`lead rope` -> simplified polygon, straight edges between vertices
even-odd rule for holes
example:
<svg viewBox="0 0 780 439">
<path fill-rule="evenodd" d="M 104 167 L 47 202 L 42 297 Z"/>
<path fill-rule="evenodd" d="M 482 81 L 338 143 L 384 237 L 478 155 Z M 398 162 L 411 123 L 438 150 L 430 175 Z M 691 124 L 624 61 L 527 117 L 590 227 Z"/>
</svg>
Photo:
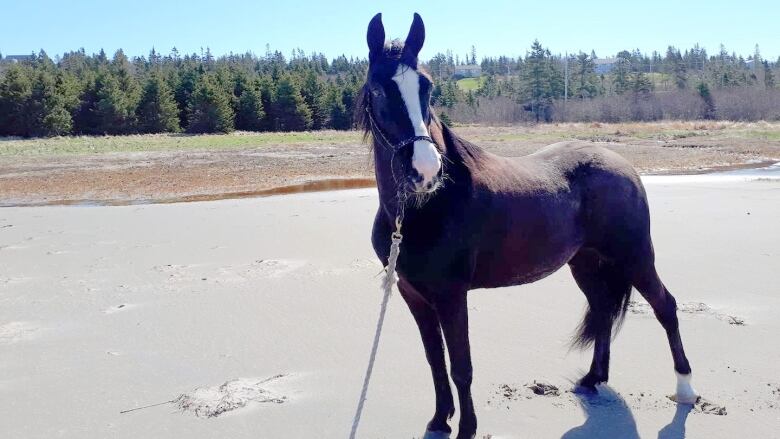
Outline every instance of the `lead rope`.
<svg viewBox="0 0 780 439">
<path fill-rule="evenodd" d="M 390 253 L 388 259 L 388 263 L 385 269 L 385 275 L 382 284 L 382 288 L 384 293 L 372 347 L 360 397 L 352 426 L 351 432 L 349 438 L 355 439 L 362 412 L 367 395 L 367 391 L 376 357 L 380 337 L 386 313 L 387 307 L 392 290 L 392 286 L 396 283 L 397 279 L 395 271 L 397 259 L 400 251 L 400 245 L 403 237 L 401 233 L 401 229 L 404 213 L 404 209 L 403 205 L 405 201 L 404 197 L 399 196 L 398 213 L 395 220 L 395 231 L 391 236 L 391 241 Z"/>
</svg>

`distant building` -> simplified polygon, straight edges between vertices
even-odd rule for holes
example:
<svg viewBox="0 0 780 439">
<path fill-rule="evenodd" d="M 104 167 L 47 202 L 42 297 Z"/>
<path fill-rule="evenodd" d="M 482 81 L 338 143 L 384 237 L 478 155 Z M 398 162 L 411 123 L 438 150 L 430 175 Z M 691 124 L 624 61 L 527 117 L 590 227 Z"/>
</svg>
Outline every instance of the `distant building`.
<svg viewBox="0 0 780 439">
<path fill-rule="evenodd" d="M 9 55 L 2 58 L 5 61 L 15 63 L 34 59 L 34 55 Z"/>
<path fill-rule="evenodd" d="M 594 69 L 595 73 L 600 74 L 605 74 L 610 72 L 614 68 L 617 58 L 595 58 L 594 61 Z"/>
<path fill-rule="evenodd" d="M 453 76 L 465 78 L 480 77 L 481 75 L 481 65 L 459 65 L 455 67 Z"/>
</svg>

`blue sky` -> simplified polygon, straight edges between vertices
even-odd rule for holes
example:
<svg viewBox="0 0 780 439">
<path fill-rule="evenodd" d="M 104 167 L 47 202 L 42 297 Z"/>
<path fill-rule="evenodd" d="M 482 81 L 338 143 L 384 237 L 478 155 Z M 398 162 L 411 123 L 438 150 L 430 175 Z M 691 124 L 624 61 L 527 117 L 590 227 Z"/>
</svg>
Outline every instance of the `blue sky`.
<svg viewBox="0 0 780 439">
<path fill-rule="evenodd" d="M 366 56 L 365 30 L 370 17 L 381 11 L 388 37 L 405 37 L 414 11 L 419 12 L 425 21 L 428 35 L 421 57 L 426 58 L 449 48 L 462 57 L 475 44 L 479 56 L 523 55 L 536 37 L 554 53 L 595 50 L 599 56 L 613 55 L 621 49 L 664 52 L 668 44 L 687 49 L 697 42 L 714 54 L 722 42 L 729 51 L 748 56 L 759 43 L 764 58 L 777 60 L 780 50 L 780 1 L 658 0 L 636 1 L 543 1 L 482 0 L 468 1 L 398 0 L 391 2 L 354 1 L 222 0 L 177 2 L 141 0 L 102 1 L 88 0 L 1 0 L 0 5 L 3 17 L 0 29 L 0 52 L 4 54 L 27 54 L 42 48 L 52 55 L 84 47 L 89 54 L 103 48 L 110 54 L 121 47 L 130 55 L 146 55 L 152 46 L 164 54 L 175 46 L 183 53 L 196 52 L 208 45 L 214 54 L 251 51 L 262 55 L 267 44 L 288 56 L 295 47 L 328 55 Z"/>
</svg>

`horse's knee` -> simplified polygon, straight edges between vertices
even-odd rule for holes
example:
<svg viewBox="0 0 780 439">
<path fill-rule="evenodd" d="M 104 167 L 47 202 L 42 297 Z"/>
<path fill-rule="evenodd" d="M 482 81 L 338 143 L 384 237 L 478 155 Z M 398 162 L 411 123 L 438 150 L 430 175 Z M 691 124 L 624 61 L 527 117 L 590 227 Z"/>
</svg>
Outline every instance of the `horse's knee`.
<svg viewBox="0 0 780 439">
<path fill-rule="evenodd" d="M 472 375 L 473 375 L 471 370 L 452 370 L 451 377 L 453 382 L 459 389 L 464 388 L 470 388 L 472 381 Z"/>
<path fill-rule="evenodd" d="M 677 303 L 674 297 L 664 289 L 664 294 L 658 299 L 654 303 L 650 303 L 658 320 L 667 331 L 674 331 L 678 330 L 679 324 L 677 314 Z"/>
</svg>

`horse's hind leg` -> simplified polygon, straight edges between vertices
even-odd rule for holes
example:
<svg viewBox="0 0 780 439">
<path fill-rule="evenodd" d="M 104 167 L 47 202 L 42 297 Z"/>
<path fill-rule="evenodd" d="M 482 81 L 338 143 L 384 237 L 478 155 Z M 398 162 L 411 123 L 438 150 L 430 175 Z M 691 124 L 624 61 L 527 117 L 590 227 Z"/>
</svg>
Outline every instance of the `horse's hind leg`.
<svg viewBox="0 0 780 439">
<path fill-rule="evenodd" d="M 676 300 L 668 291 L 661 281 L 657 273 L 653 261 L 651 252 L 650 261 L 636 271 L 633 277 L 633 284 L 651 306 L 658 320 L 666 331 L 673 358 L 677 378 L 676 401 L 682 403 L 695 403 L 698 398 L 697 394 L 690 383 L 691 375 L 691 368 L 684 351 L 679 329 Z"/>
<path fill-rule="evenodd" d="M 434 415 L 427 426 L 425 438 L 448 437 L 451 429 L 446 421 L 454 415 L 454 401 L 447 374 L 442 333 L 438 317 L 432 306 L 411 286 L 404 279 L 400 279 L 398 285 L 399 289 L 409 308 L 416 322 L 420 332 L 427 359 L 432 372 L 436 401 L 436 410 Z"/>
<path fill-rule="evenodd" d="M 595 251 L 584 249 L 579 251 L 569 263 L 573 275 L 578 285 L 586 296 L 588 303 L 588 309 L 579 329 L 579 333 L 574 344 L 584 348 L 593 343 L 594 347 L 593 358 L 589 372 L 578 382 L 582 387 L 592 389 L 599 383 L 608 381 L 609 373 L 610 349 L 612 330 L 615 323 L 622 319 L 631 290 L 631 282 L 625 270 L 621 267 L 603 260 Z"/>
</svg>

